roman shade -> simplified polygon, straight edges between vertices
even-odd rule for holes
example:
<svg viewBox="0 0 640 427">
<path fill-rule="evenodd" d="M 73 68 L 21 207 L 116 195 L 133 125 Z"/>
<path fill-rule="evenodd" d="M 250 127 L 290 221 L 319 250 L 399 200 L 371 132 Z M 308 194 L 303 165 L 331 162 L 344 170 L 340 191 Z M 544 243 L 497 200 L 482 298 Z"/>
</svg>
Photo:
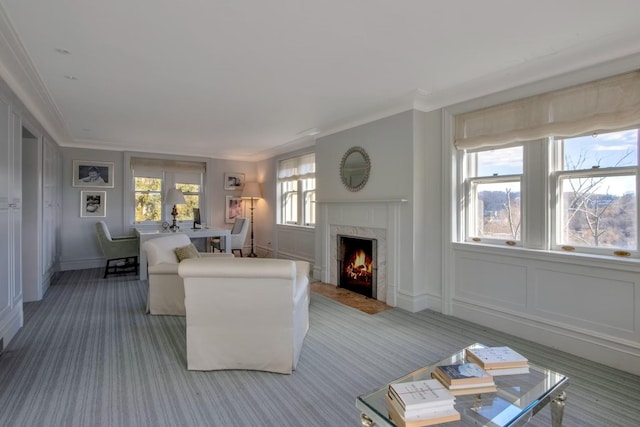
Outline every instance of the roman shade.
<svg viewBox="0 0 640 427">
<path fill-rule="evenodd" d="M 202 162 L 181 161 L 168 159 L 160 159 L 146 158 L 132 157 L 130 161 L 130 168 L 136 171 L 136 175 L 144 174 L 146 172 L 153 173 L 162 170 L 166 172 L 205 173 L 206 171 L 206 163 Z"/>
<path fill-rule="evenodd" d="M 278 175 L 278 180 L 283 181 L 290 181 L 308 178 L 313 178 L 315 175 L 315 152 L 301 156 L 282 160 L 279 162 Z"/>
<path fill-rule="evenodd" d="M 483 109 L 457 115 L 455 119 L 455 147 L 460 150 L 503 146 L 511 143 L 534 140 L 553 136 L 572 137 L 592 132 L 611 131 L 634 126 L 640 124 L 640 71 L 632 72 L 518 100 Z"/>
</svg>

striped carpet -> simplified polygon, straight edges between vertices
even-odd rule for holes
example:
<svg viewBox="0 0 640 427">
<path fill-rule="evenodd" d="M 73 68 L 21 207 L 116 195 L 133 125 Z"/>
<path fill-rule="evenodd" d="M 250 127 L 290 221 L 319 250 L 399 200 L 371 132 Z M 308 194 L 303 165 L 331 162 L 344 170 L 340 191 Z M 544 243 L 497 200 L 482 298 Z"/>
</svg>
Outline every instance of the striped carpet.
<svg viewBox="0 0 640 427">
<path fill-rule="evenodd" d="M 245 371 L 191 372 L 186 370 L 184 317 L 145 315 L 146 282 L 129 277 L 101 279 L 101 269 L 63 272 L 41 302 L 25 304 L 25 325 L 7 347 L 0 361 L 0 426 L 352 426 L 359 426 L 359 413 L 354 404 L 356 396 L 370 391 L 421 366 L 434 362 L 467 345 L 477 341 L 490 345 L 509 345 L 535 362 L 571 376 L 564 422 L 565 426 L 633 426 L 639 423 L 640 378 L 514 337 L 429 311 L 412 314 L 395 308 L 372 316 L 319 295 L 311 295 L 310 326 L 297 371 L 290 375 Z M 550 412 L 545 409 L 535 416 L 529 426 L 550 426 Z"/>
</svg>

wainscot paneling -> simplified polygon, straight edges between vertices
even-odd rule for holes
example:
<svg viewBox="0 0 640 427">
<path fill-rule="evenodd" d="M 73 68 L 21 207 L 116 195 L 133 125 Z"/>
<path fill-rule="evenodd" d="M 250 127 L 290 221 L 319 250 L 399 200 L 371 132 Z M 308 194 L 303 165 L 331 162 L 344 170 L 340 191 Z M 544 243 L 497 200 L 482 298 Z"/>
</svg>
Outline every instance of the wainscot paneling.
<svg viewBox="0 0 640 427">
<path fill-rule="evenodd" d="M 278 226 L 277 233 L 278 231 L 278 258 L 284 258 L 308 261 L 313 264 L 315 253 L 315 230 L 311 228 L 291 226 Z"/>
<path fill-rule="evenodd" d="M 462 298 L 474 301 L 482 301 L 491 305 L 505 306 L 518 311 L 526 306 L 526 286 L 527 268 L 523 266 L 498 262 L 494 259 L 477 259 L 466 257 L 460 257 L 459 266 L 456 276 L 456 296 Z"/>
<path fill-rule="evenodd" d="M 640 263 L 634 260 L 621 260 L 520 249 L 497 248 L 481 245 L 454 244 L 452 274 L 456 281 L 451 301 L 452 315 L 490 327 L 630 372 L 640 375 Z"/>
<path fill-rule="evenodd" d="M 635 327 L 634 323 L 635 305 L 634 293 L 636 288 L 635 278 L 628 273 L 612 271 L 590 271 L 586 269 L 591 275 L 573 273 L 566 271 L 536 269 L 535 296 L 534 311 L 572 325 L 604 333 L 619 335 L 632 340 Z"/>
</svg>

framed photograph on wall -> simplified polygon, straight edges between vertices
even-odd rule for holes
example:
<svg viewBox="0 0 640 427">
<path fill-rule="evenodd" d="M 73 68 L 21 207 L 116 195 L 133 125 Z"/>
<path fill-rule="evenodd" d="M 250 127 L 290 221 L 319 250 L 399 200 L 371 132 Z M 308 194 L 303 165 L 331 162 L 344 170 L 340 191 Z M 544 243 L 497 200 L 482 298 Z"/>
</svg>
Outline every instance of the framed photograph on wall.
<svg viewBox="0 0 640 427">
<path fill-rule="evenodd" d="M 225 223 L 233 223 L 236 217 L 244 217 L 245 209 L 244 202 L 243 198 L 231 196 L 226 196 Z"/>
<path fill-rule="evenodd" d="M 114 188 L 114 163 L 108 162 L 103 162 L 79 160 L 73 160 L 73 181 L 72 183 L 74 187 L 99 187 Z"/>
<path fill-rule="evenodd" d="M 106 217 L 106 191 L 81 191 L 81 196 L 80 217 Z"/>
<path fill-rule="evenodd" d="M 224 173 L 224 190 L 242 190 L 244 186 L 245 180 L 245 173 Z"/>
</svg>

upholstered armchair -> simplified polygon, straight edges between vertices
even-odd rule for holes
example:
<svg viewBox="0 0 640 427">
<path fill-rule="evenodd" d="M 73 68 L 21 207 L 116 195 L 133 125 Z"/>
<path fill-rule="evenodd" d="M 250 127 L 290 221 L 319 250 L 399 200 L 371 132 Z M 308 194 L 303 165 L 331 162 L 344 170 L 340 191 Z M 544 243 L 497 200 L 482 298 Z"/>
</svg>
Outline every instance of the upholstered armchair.
<svg viewBox="0 0 640 427">
<path fill-rule="evenodd" d="M 137 236 L 130 236 L 112 237 L 105 222 L 99 220 L 96 224 L 96 229 L 98 241 L 106 261 L 104 275 L 105 279 L 109 274 L 138 273 L 138 263 L 139 245 Z"/>
<path fill-rule="evenodd" d="M 207 370 L 240 369 L 290 373 L 296 368 L 309 326 L 309 262 L 273 259 L 236 258 L 201 258 L 182 261 L 177 269 L 184 282 L 186 316 L 187 364 L 189 370 Z"/>
<path fill-rule="evenodd" d="M 242 217 L 236 217 L 231 233 L 231 252 L 239 251 L 241 257 L 243 256 L 242 249 L 245 243 L 249 227 L 249 219 Z M 212 244 L 213 250 L 217 249 L 222 252 L 224 252 L 226 248 L 224 239 L 213 239 Z"/>
<path fill-rule="evenodd" d="M 183 281 L 178 274 L 178 266 L 180 261 L 175 249 L 184 248 L 178 251 L 182 257 L 189 256 L 204 257 L 233 258 L 233 254 L 223 253 L 206 253 L 198 252 L 193 248 L 189 248 L 191 241 L 187 235 L 179 233 L 170 233 L 165 236 L 151 239 L 144 242 L 142 248 L 145 252 L 147 257 L 149 286 L 148 287 L 147 312 L 153 315 L 185 315 L 185 306 L 184 301 L 185 297 Z"/>
</svg>

